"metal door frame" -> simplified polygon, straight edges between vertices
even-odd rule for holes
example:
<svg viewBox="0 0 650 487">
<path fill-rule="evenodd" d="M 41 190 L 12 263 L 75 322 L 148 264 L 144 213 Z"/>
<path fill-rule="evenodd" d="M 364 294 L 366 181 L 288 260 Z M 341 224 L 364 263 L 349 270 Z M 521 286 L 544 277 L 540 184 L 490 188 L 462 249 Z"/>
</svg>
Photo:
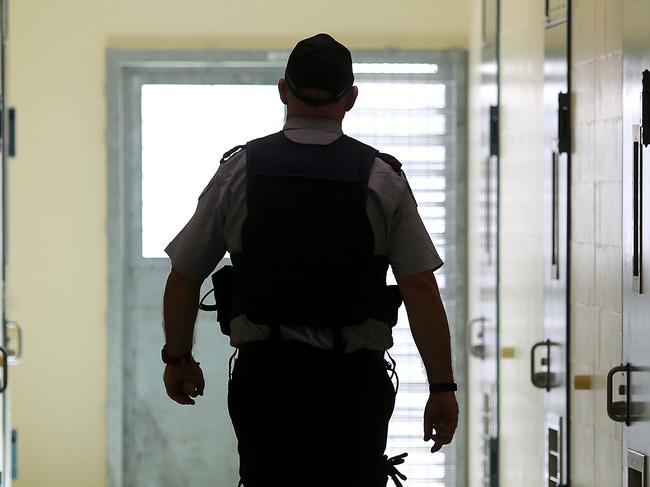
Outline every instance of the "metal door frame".
<svg viewBox="0 0 650 487">
<path fill-rule="evenodd" d="M 479 390 L 475 391 L 477 399 L 475 403 L 480 405 L 479 441 L 481 446 L 481 478 L 484 485 L 495 487 L 499 485 L 499 460 L 500 402 L 499 398 L 500 380 L 500 308 L 499 304 L 500 286 L 500 223 L 500 170 L 499 147 L 500 75 L 500 32 L 501 4 L 500 0 L 482 1 L 482 31 L 481 64 L 489 60 L 490 65 L 494 63 L 496 70 L 494 82 L 495 98 L 490 98 L 487 102 L 480 100 L 481 137 L 479 161 L 480 181 L 485 180 L 479 191 L 485 190 L 485 216 L 480 216 L 485 222 L 485 232 L 479 232 L 481 249 L 479 289 L 479 317 L 471 320 L 468 327 L 469 341 L 469 353 L 482 361 L 486 359 L 487 343 L 486 322 L 492 330 L 494 342 L 490 341 L 489 348 L 494 355 L 490 360 L 494 360 L 494 369 L 486 376 L 486 363 L 479 364 Z M 494 269 L 486 274 L 494 288 L 494 297 L 489 306 L 484 298 L 483 285 L 484 271 Z M 480 325 L 480 342 L 474 343 L 472 333 L 475 323 Z M 480 85 L 484 84 L 484 79 L 481 75 Z M 483 207 L 483 202 L 479 200 L 479 205 Z M 493 255 L 495 262 L 490 262 Z M 488 21 L 495 23 L 488 25 Z"/>
<path fill-rule="evenodd" d="M 552 207 L 549 216 L 545 209 L 544 232 L 544 283 L 545 295 L 544 340 L 535 344 L 531 351 L 531 381 L 535 387 L 545 389 L 544 427 L 545 455 L 545 483 L 556 481 L 558 486 L 570 485 L 570 461 L 571 455 L 570 432 L 570 337 L 571 227 L 571 171 L 572 149 L 571 106 L 571 46 L 572 24 L 571 0 L 547 0 L 545 7 L 545 45 L 548 46 L 549 31 L 566 24 L 566 93 L 562 89 L 557 96 L 557 115 L 553 112 L 551 120 L 557 119 L 557 147 L 548 147 L 549 142 L 547 128 L 549 120 L 546 80 L 544 97 L 544 164 L 548 164 L 547 155 L 552 155 L 550 186 L 545 175 L 545 207 L 547 207 L 547 191 L 550 187 Z M 554 318 L 547 307 L 553 303 L 553 298 L 562 300 L 564 304 L 561 318 L 564 326 L 559 339 L 565 349 L 560 352 L 564 362 L 562 384 L 554 384 L 555 376 L 551 360 L 556 344 L 550 339 L 558 333 L 548 324 Z M 559 413 L 553 409 L 549 403 L 555 395 L 548 394 L 558 387 L 565 389 L 556 393 L 562 396 L 563 411 Z M 541 363 L 547 370 L 541 373 L 536 371 L 539 348 L 547 351 Z M 552 480 L 549 468 L 552 458 L 559 469 L 559 478 Z M 556 448 L 551 450 L 551 431 L 555 432 Z M 561 226 L 561 213 L 566 210 L 566 226 Z M 564 289 L 551 284 L 558 279 L 564 282 Z M 563 246 L 560 232 L 566 232 L 566 241 Z M 549 234 L 552 242 L 552 251 L 547 250 Z M 545 65 L 549 62 L 547 47 L 545 47 Z M 562 171 L 564 157 L 566 161 L 566 172 Z M 560 260 L 563 253 L 566 257 L 564 263 Z M 559 206 L 564 198 L 565 208 Z M 548 216 L 553 222 L 549 227 Z M 563 127 L 566 133 L 562 136 Z"/>
<path fill-rule="evenodd" d="M 638 480 L 648 485 L 648 459 L 650 455 L 648 396 L 648 362 L 639 363 L 641 352 L 639 343 L 646 339 L 648 331 L 644 330 L 641 337 L 637 336 L 639 325 L 647 325 L 647 312 L 650 308 L 647 283 L 648 262 L 647 255 L 649 230 L 646 223 L 650 200 L 647 195 L 648 176 L 646 159 L 650 156 L 650 70 L 650 47 L 645 43 L 648 36 L 639 37 L 640 30 L 647 32 L 647 24 L 650 19 L 650 4 L 645 0 L 624 2 L 623 75 L 623 120 L 622 124 L 623 164 L 622 195 L 623 223 L 622 302 L 623 312 L 622 331 L 623 335 L 622 364 L 610 369 L 607 380 L 607 413 L 612 420 L 623 423 L 622 450 L 622 482 L 628 486 L 633 472 Z M 617 395 L 614 385 L 616 374 L 621 374 Z M 638 382 L 636 377 L 645 375 L 645 380 Z M 636 423 L 639 428 L 630 428 Z"/>
<path fill-rule="evenodd" d="M 121 375 L 124 359 L 124 340 L 123 327 L 125 312 L 124 282 L 126 278 L 125 265 L 129 244 L 126 240 L 127 215 L 125 206 L 127 166 L 130 155 L 124 152 L 129 138 L 124 127 L 133 123 L 126 110 L 134 77 L 151 80 L 157 74 L 172 73 L 175 79 L 182 79 L 179 68 L 194 72 L 189 83 L 197 83 L 197 72 L 202 72 L 208 84 L 213 77 L 208 74 L 226 66 L 233 67 L 268 66 L 285 67 L 290 50 L 137 50 L 107 49 L 107 135 L 108 191 L 108 300 L 107 325 L 108 333 L 107 434 L 108 485 L 114 487 L 123 485 L 123 461 L 124 389 Z M 387 49 L 352 51 L 357 62 L 421 62 L 434 56 L 437 63 L 448 63 L 450 73 L 460 68 L 460 77 L 455 80 L 454 93 L 460 103 L 450 120 L 455 125 L 457 134 L 456 157 L 460 164 L 448 168 L 455 182 L 464 179 L 465 137 L 466 55 L 462 50 L 414 50 Z M 464 214 L 465 188 L 459 185 L 453 197 L 458 223 L 456 231 L 462 236 L 465 227 Z M 459 401 L 464 404 L 466 376 L 464 361 L 459 361 L 455 364 L 457 380 L 461 386 Z M 465 421 L 460 420 L 455 442 L 457 451 L 466 451 Z M 457 485 L 465 485 L 466 463 L 463 456 L 456 456 Z M 460 320 L 466 300 L 463 283 L 455 283 L 458 294 L 455 300 Z M 455 348 L 464 350 L 464 327 L 456 326 Z M 458 238 L 456 252 L 465 256 L 465 242 Z M 467 262 L 460 258 L 458 274 L 462 276 Z"/>
<path fill-rule="evenodd" d="M 12 435 L 10 405 L 10 392 L 8 388 L 8 371 L 10 364 L 18 362 L 11 360 L 7 350 L 8 346 L 6 307 L 7 228 L 7 220 L 5 212 L 7 207 L 7 158 L 14 155 L 9 153 L 8 140 L 13 144 L 11 131 L 15 128 L 9 125 L 9 120 L 6 102 L 6 56 L 8 36 L 8 0 L 3 0 L 0 4 L 0 104 L 0 144 L 1 148 L 0 161 L 2 165 L 0 188 L 0 217 L 2 221 L 1 253 L 2 263 L 0 270 L 0 303 L 2 319 L 2 328 L 0 332 L 0 351 L 4 359 L 1 365 L 5 374 L 5 380 L 2 385 L 2 433 L 1 437 L 3 453 L 0 470 L 0 487 L 10 487 L 12 483 L 13 468 Z"/>
</svg>

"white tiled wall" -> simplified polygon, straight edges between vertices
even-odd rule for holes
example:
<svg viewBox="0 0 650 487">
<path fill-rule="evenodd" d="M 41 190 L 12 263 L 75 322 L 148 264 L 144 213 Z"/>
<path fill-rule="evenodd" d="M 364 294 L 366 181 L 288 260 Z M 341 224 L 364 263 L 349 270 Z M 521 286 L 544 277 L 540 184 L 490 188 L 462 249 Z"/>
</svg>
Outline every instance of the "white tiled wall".
<svg viewBox="0 0 650 487">
<path fill-rule="evenodd" d="M 516 348 L 515 357 L 501 361 L 501 416 L 500 485 L 506 487 L 542 485 L 543 459 L 543 393 L 531 385 L 529 375 L 529 351 L 534 343 L 543 339 L 543 190 L 543 66 L 544 46 L 543 13 L 540 2 L 532 0 L 501 0 L 501 138 L 500 269 L 501 345 Z"/>
<path fill-rule="evenodd" d="M 621 361 L 622 345 L 622 267 L 621 193 L 622 189 L 622 0 L 573 0 L 572 51 L 573 139 L 571 200 L 572 204 L 571 273 L 571 373 L 592 376 L 592 389 L 584 391 L 571 390 L 572 487 L 616 487 L 621 485 L 621 428 L 606 417 L 605 388 L 606 371 Z M 501 345 L 516 347 L 516 358 L 501 361 L 501 487 L 543 486 L 542 393 L 530 386 L 528 356 L 531 345 L 542 338 L 543 286 L 543 173 L 543 147 L 542 104 L 544 40 L 542 0 L 501 0 L 501 282 Z M 478 140 L 470 122 L 470 195 L 479 173 L 479 159 L 475 157 Z M 477 240 L 476 233 L 470 233 L 470 307 L 478 285 L 477 264 L 471 252 Z M 470 79 L 476 88 L 477 78 L 472 76 L 480 47 L 480 30 L 472 22 Z M 474 221 L 478 212 L 475 201 L 470 197 L 470 222 Z M 481 0 L 472 0 L 472 11 L 480 14 Z M 477 472 L 470 472 L 471 485 L 477 486 Z M 470 116 L 474 114 L 476 99 L 470 99 Z"/>
<path fill-rule="evenodd" d="M 479 100 L 481 34 L 481 0 L 471 0 L 470 41 L 468 76 L 469 95 L 468 106 L 468 159 L 468 226 L 468 258 L 469 280 L 477 285 L 468 287 L 468 318 L 472 319 L 480 315 L 478 286 L 480 253 L 481 246 L 479 217 L 481 213 L 479 180 L 481 172 L 479 161 L 481 157 L 479 150 L 481 139 L 480 126 L 481 116 Z M 481 474 L 479 458 L 482 452 L 482 445 L 476 432 L 480 431 L 482 425 L 480 421 L 481 395 L 471 393 L 479 390 L 479 359 L 469 357 L 468 372 L 469 407 L 467 408 L 468 414 L 468 449 L 469 466 L 467 478 L 470 486 L 478 486 Z"/>
<path fill-rule="evenodd" d="M 616 487 L 622 484 L 621 427 L 606 416 L 605 377 L 611 367 L 620 363 L 622 354 L 622 207 L 622 22 L 623 0 L 573 0 L 573 52 L 572 73 L 574 140 L 572 195 L 573 236 L 571 245 L 572 257 L 571 308 L 572 334 L 571 366 L 574 374 L 592 375 L 592 390 L 572 391 L 572 485 L 576 487 Z"/>
</svg>

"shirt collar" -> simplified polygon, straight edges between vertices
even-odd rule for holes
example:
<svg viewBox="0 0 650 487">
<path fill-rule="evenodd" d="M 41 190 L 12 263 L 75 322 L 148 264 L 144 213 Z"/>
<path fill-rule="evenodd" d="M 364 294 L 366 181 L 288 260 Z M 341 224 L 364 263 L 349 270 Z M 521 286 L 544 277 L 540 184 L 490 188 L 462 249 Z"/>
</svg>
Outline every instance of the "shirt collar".
<svg viewBox="0 0 650 487">
<path fill-rule="evenodd" d="M 319 130 L 339 135 L 343 134 L 341 123 L 336 120 L 327 118 L 305 117 L 292 117 L 287 120 L 284 126 L 284 130 L 294 130 L 298 129 Z"/>
</svg>

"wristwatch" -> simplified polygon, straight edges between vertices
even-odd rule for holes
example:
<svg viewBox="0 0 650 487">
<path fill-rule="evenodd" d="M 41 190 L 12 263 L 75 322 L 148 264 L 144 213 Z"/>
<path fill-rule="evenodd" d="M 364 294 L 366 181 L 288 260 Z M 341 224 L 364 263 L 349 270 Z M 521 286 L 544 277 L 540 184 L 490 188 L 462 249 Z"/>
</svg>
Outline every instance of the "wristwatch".
<svg viewBox="0 0 650 487">
<path fill-rule="evenodd" d="M 192 354 L 191 350 L 181 356 L 176 357 L 170 356 L 167 352 L 165 344 L 161 351 L 161 356 L 163 363 L 173 366 L 178 366 L 188 362 L 192 360 Z"/>
<path fill-rule="evenodd" d="M 459 389 L 456 383 L 437 383 L 429 385 L 429 393 L 444 392 L 455 392 Z"/>
</svg>

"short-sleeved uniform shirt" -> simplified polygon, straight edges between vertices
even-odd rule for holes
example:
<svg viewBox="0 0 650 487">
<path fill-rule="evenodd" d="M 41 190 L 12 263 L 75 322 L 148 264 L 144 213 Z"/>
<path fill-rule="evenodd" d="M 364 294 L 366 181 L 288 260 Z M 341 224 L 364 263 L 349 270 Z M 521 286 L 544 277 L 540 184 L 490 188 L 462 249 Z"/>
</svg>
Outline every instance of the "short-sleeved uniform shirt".
<svg viewBox="0 0 650 487">
<path fill-rule="evenodd" d="M 241 230 L 247 215 L 246 198 L 246 150 L 240 150 L 222 164 L 199 198 L 196 211 L 188 223 L 165 249 L 170 258 L 174 270 L 190 279 L 202 281 L 210 275 L 227 251 L 234 252 L 241 250 Z M 422 272 L 436 270 L 443 264 L 418 213 L 416 204 L 404 175 L 377 157 L 372 167 L 368 182 L 367 212 L 374 235 L 374 254 L 387 257 L 395 277 L 400 278 Z M 326 145 L 332 143 L 343 134 L 340 122 L 330 119 L 293 117 L 288 120 L 283 129 L 285 135 L 296 143 Z M 343 339 L 346 344 L 345 352 L 363 349 L 385 351 L 393 345 L 390 325 L 372 320 L 358 325 L 342 328 Z M 243 315 L 231 319 L 230 344 L 236 347 L 248 342 L 267 339 L 271 336 L 270 327 L 261 323 L 253 323 Z M 303 341 L 315 347 L 333 349 L 332 331 L 296 326 L 279 326 L 283 338 Z"/>
</svg>

